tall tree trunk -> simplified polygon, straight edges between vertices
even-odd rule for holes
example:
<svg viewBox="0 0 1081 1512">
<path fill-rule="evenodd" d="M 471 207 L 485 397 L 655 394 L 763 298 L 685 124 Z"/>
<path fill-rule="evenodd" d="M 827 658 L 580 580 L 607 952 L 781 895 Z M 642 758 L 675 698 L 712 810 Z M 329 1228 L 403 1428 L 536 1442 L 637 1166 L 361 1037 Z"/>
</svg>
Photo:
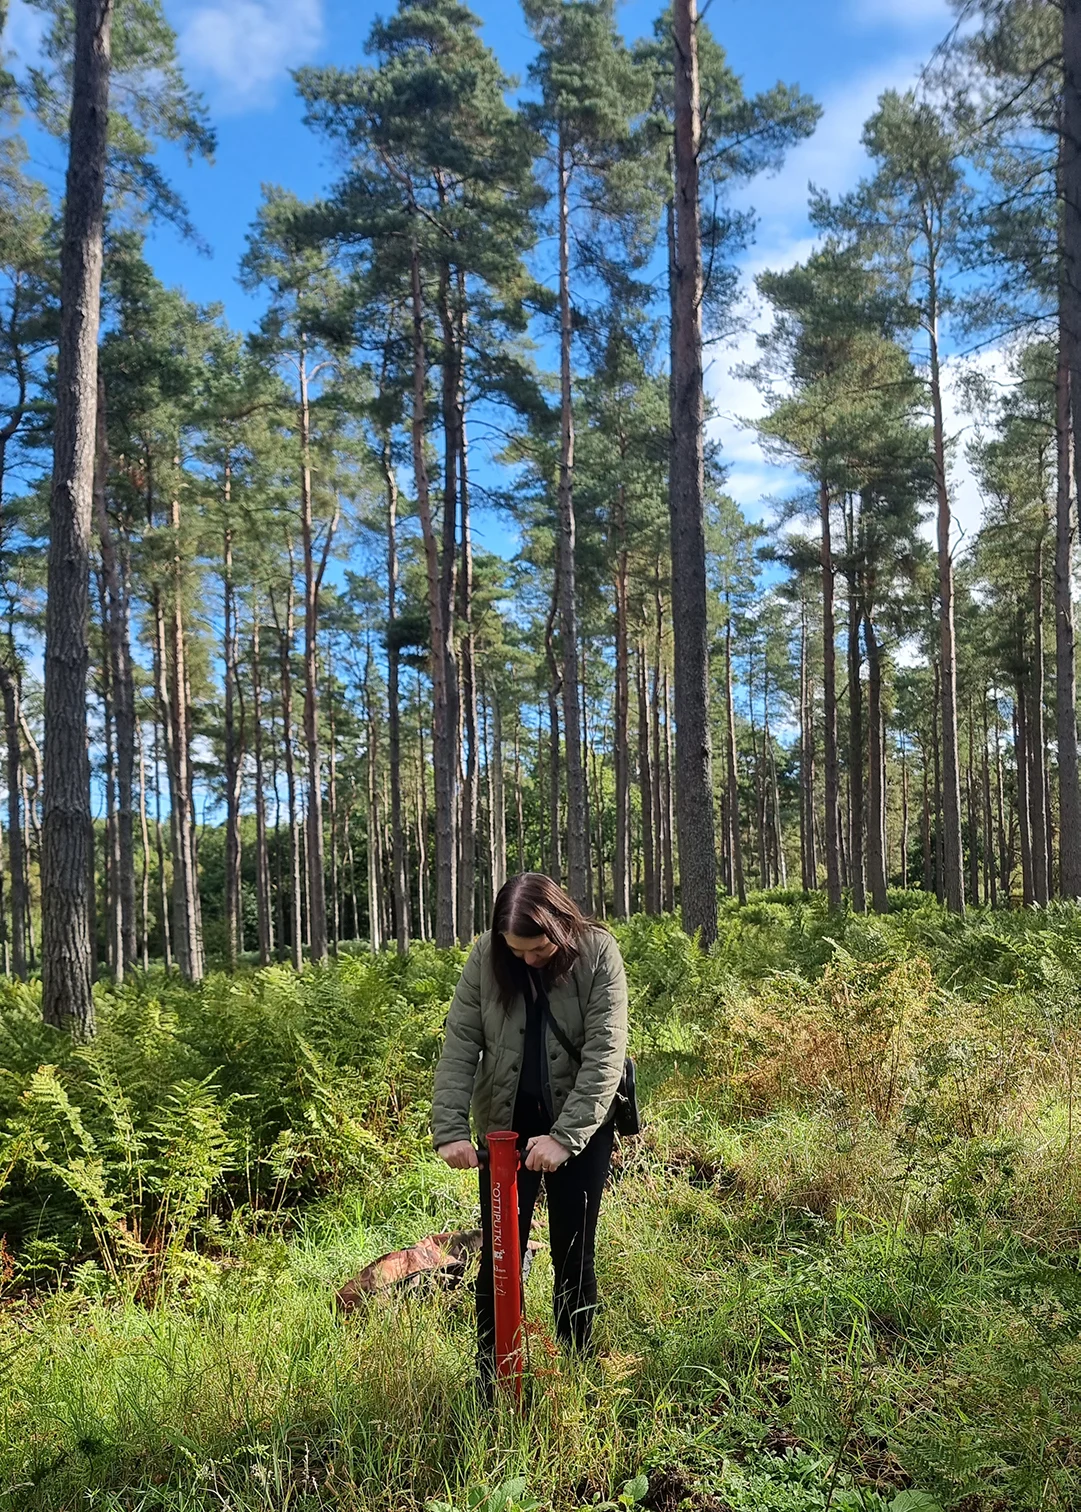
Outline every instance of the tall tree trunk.
<svg viewBox="0 0 1081 1512">
<path fill-rule="evenodd" d="M 653 829 L 653 793 L 654 779 L 650 751 L 647 670 L 646 666 L 647 656 L 644 643 L 640 641 L 637 650 L 638 732 L 638 755 L 642 836 L 641 852 L 644 874 L 644 895 L 641 908 L 648 914 L 656 912 L 658 907 L 655 839 Z"/>
<path fill-rule="evenodd" d="M 661 685 L 661 699 L 664 712 L 663 725 L 661 791 L 663 888 L 662 901 L 665 913 L 673 913 L 675 908 L 675 865 L 674 846 L 675 816 L 674 793 L 672 777 L 674 767 L 670 689 L 667 666 L 662 666 Z"/>
<path fill-rule="evenodd" d="M 458 914 L 459 939 L 462 944 L 470 942 L 475 935 L 477 869 L 476 864 L 479 786 L 478 771 L 478 734 L 474 628 L 473 623 L 473 561 L 470 525 L 466 438 L 463 414 L 460 419 L 459 445 L 461 534 L 461 570 L 458 577 L 459 598 L 458 613 L 463 626 L 461 648 L 463 733 L 465 748 L 462 785 Z"/>
<path fill-rule="evenodd" d="M 853 910 L 857 913 L 866 913 L 864 834 L 864 748 L 860 640 L 862 613 L 858 583 L 858 571 L 854 558 L 860 524 L 851 517 L 855 512 L 853 506 L 847 526 L 849 562 L 846 572 L 848 592 L 847 656 L 848 678 L 849 750 L 848 772 L 849 810 L 848 859 Z"/>
<path fill-rule="evenodd" d="M 933 249 L 929 249 L 929 294 L 928 330 L 930 346 L 930 384 L 933 426 L 933 453 L 937 506 L 937 545 L 939 601 L 939 642 L 943 797 L 943 828 L 940 836 L 944 894 L 948 908 L 954 913 L 964 913 L 964 893 L 957 707 L 956 642 L 954 620 L 954 587 L 952 553 L 950 541 L 951 515 L 946 468 L 946 448 L 939 360 L 937 276 Z"/>
<path fill-rule="evenodd" d="M 124 967 L 119 880 L 119 847 L 116 808 L 116 770 L 112 675 L 107 629 L 108 611 L 103 574 L 98 574 L 99 610 L 102 623 L 102 654 L 100 689 L 102 709 L 102 731 L 104 750 L 105 819 L 103 840 L 102 893 L 106 948 L 106 963 L 118 983 L 123 981 Z"/>
<path fill-rule="evenodd" d="M 170 922 L 169 893 L 166 875 L 165 855 L 161 817 L 161 756 L 158 719 L 155 717 L 153 754 L 154 762 L 155 816 L 155 844 L 158 869 L 159 905 L 161 919 L 163 958 L 166 974 L 171 974 L 173 963 L 172 936 Z M 160 686 L 157 694 L 159 709 L 169 707 Z"/>
<path fill-rule="evenodd" d="M 552 598 L 545 624 L 545 648 L 549 674 L 547 696 L 550 735 L 549 746 L 549 820 L 550 838 L 548 872 L 557 885 L 562 882 L 562 827 L 560 819 L 560 735 L 559 700 L 562 686 L 563 672 L 555 655 L 553 632 L 560 596 L 559 591 L 560 564 L 557 559 Z M 538 741 L 538 759 L 541 749 Z"/>
<path fill-rule="evenodd" d="M 87 749 L 86 691 L 89 656 L 89 569 L 97 391 L 97 343 L 99 322 L 112 10 L 112 0 L 75 0 L 72 96 L 61 262 L 61 311 L 48 560 L 45 662 L 45 780 L 41 869 L 43 946 L 42 1014 L 45 1022 L 87 1038 L 95 1031 L 88 901 L 92 892 L 90 782 Z"/>
<path fill-rule="evenodd" d="M 885 841 L 885 792 L 883 780 L 884 760 L 883 746 L 882 681 L 881 650 L 874 627 L 872 610 L 869 603 L 864 609 L 864 633 L 868 663 L 869 798 L 867 861 L 873 909 L 880 914 L 888 911 Z"/>
<path fill-rule="evenodd" d="M 266 804 L 264 782 L 262 713 L 263 705 L 261 675 L 259 605 L 255 603 L 252 614 L 252 647 L 251 651 L 256 828 L 256 881 L 259 959 L 261 965 L 268 965 L 272 959 L 274 944 L 270 867 L 268 850 Z"/>
<path fill-rule="evenodd" d="M 1081 0 L 1063 0 L 1063 104 L 1059 170 L 1062 205 L 1062 252 L 1059 283 L 1059 356 L 1057 385 L 1058 483 L 1055 574 L 1056 689 L 1060 832 L 1060 884 L 1063 897 L 1081 897 L 1081 788 L 1079 784 L 1075 640 L 1071 589 L 1074 540 L 1077 524 L 1075 493 L 1081 479 Z M 1071 486 L 1069 437 L 1071 417 L 1075 467 Z"/>
<path fill-rule="evenodd" d="M 335 704 L 332 698 L 329 705 L 329 731 L 330 741 L 329 758 L 328 813 L 330 841 L 330 897 L 329 920 L 330 950 L 333 957 L 337 959 L 339 951 L 341 923 L 337 785 L 337 747 L 335 713 Z"/>
<path fill-rule="evenodd" d="M 969 895 L 973 906 L 977 906 L 980 900 L 979 885 L 979 824 L 978 820 L 976 782 L 974 771 L 974 730 L 972 714 L 971 700 L 969 700 L 968 711 L 968 745 L 966 778 L 969 838 Z"/>
<path fill-rule="evenodd" d="M 983 715 L 981 776 L 982 784 L 983 819 L 985 839 L 985 861 L 984 874 L 985 898 L 994 909 L 998 903 L 998 886 L 997 861 L 990 775 L 990 734 L 988 716 L 988 698 L 985 690 L 983 701 Z"/>
<path fill-rule="evenodd" d="M 271 788 L 274 795 L 274 824 L 273 828 L 274 886 L 273 891 L 275 951 L 278 961 L 284 961 L 286 956 L 286 933 L 284 907 L 285 893 L 281 833 L 281 814 L 282 808 L 279 778 L 279 746 L 274 705 L 271 700 L 270 715 Z"/>
<path fill-rule="evenodd" d="M 143 729 L 137 726 L 139 761 L 139 810 L 142 850 L 141 887 L 141 924 L 140 957 L 143 970 L 149 971 L 150 895 L 150 845 L 146 790 L 146 777 Z"/>
<path fill-rule="evenodd" d="M 392 882 L 396 944 L 400 954 L 408 950 L 410 928 L 405 843 L 402 808 L 400 701 L 399 679 L 400 653 L 396 635 L 398 563 L 396 530 L 398 491 L 390 444 L 390 436 L 388 431 L 382 438 L 381 457 L 387 504 L 387 659 L 388 681 L 388 754 L 390 771 L 392 849 Z"/>
<path fill-rule="evenodd" d="M 616 827 L 613 872 L 614 881 L 613 912 L 617 918 L 626 918 L 630 912 L 630 790 L 629 659 L 628 591 L 629 579 L 626 521 L 625 483 L 621 480 L 616 488 L 616 567 L 615 590 L 616 614 L 615 645 L 615 722 L 613 749 L 615 771 Z"/>
<path fill-rule="evenodd" d="M 901 740 L 901 804 L 902 810 L 901 825 L 900 866 L 901 886 L 903 891 L 907 891 L 908 885 L 909 808 L 909 795 L 907 751 L 903 734 Z"/>
<path fill-rule="evenodd" d="M 727 776 L 726 804 L 728 831 L 728 846 L 730 861 L 730 892 L 734 892 L 741 905 L 746 903 L 746 895 L 739 814 L 739 803 L 732 665 L 732 630 L 731 607 L 726 598 L 725 647 L 726 752 Z"/>
<path fill-rule="evenodd" d="M 825 857 L 828 907 L 832 911 L 840 910 L 842 902 L 840 847 L 840 776 L 837 731 L 836 662 L 834 599 L 834 570 L 832 546 L 829 489 L 823 476 L 819 482 L 820 553 L 822 576 L 823 618 L 823 721 L 825 812 Z"/>
<path fill-rule="evenodd" d="M 413 385 L 411 430 L 414 483 L 425 551 L 431 643 L 430 664 L 433 712 L 433 764 L 435 780 L 436 902 L 435 936 L 437 945 L 445 949 L 455 944 L 456 801 L 456 761 L 454 738 L 457 723 L 453 703 L 454 678 L 447 676 L 451 662 L 453 633 L 444 610 L 439 553 L 431 510 L 429 483 L 425 450 L 425 397 L 427 365 L 419 249 L 414 246 L 411 257 Z"/>
<path fill-rule="evenodd" d="M 573 498 L 574 430 L 572 391 L 572 323 L 569 256 L 569 186 L 572 156 L 561 132 L 558 147 L 558 190 L 561 414 L 558 498 L 558 591 L 564 743 L 567 790 L 567 862 L 569 895 L 582 907 L 587 907 L 588 831 L 578 700 L 578 638 L 576 592 L 576 530 Z"/>
<path fill-rule="evenodd" d="M 924 876 L 921 881 L 924 885 L 924 892 L 930 893 L 933 886 L 933 872 L 931 872 L 931 809 L 930 776 L 927 763 L 927 751 L 921 754 L 924 759 L 924 811 L 921 823 L 922 850 L 924 850 Z"/>
<path fill-rule="evenodd" d="M 180 530 L 180 505 L 178 488 L 173 488 L 171 503 L 170 522 L 173 538 L 169 662 L 171 666 L 171 717 L 174 751 L 175 785 L 171 792 L 171 804 L 177 814 L 174 828 L 177 848 L 174 854 L 174 915 L 182 915 L 184 951 L 181 955 L 178 940 L 178 957 L 182 974 L 191 982 L 201 981 L 205 972 L 197 872 L 195 826 L 192 792 L 191 745 L 191 708 L 189 696 L 183 598 L 184 578 Z"/>
<path fill-rule="evenodd" d="M 660 621 L 659 603 L 657 603 L 654 631 L 653 662 L 651 671 L 649 703 L 653 782 L 651 794 L 652 804 L 652 832 L 654 844 L 653 871 L 655 892 L 650 904 L 650 912 L 660 914 L 663 908 L 663 841 L 662 760 L 660 730 Z M 655 594 L 659 601 L 659 590 L 655 566 Z"/>
<path fill-rule="evenodd" d="M 493 837 L 492 860 L 492 890 L 493 900 L 507 879 L 507 837 L 502 716 L 500 705 L 499 688 L 494 686 L 490 695 L 492 718 L 492 749 L 490 767 L 490 786 L 489 799 Z"/>
<path fill-rule="evenodd" d="M 26 859 L 20 802 L 22 771 L 19 719 L 18 683 L 8 666 L 0 659 L 0 689 L 4 707 L 7 763 L 9 866 L 11 878 L 11 903 L 12 923 L 10 969 L 17 979 L 26 980 L 28 970 L 26 943 L 29 904 Z"/>
<path fill-rule="evenodd" d="M 520 735 L 521 731 L 520 714 L 520 706 L 516 701 L 515 706 L 514 779 L 516 819 L 517 867 L 519 875 L 526 870 L 524 807 L 521 771 Z"/>
<path fill-rule="evenodd" d="M 997 826 L 1000 886 L 1008 902 L 1010 897 L 1012 868 L 1009 848 L 1007 842 L 1007 828 L 1005 820 L 1004 788 L 1000 731 L 998 694 L 996 689 L 995 696 L 995 757 L 996 779 L 996 822 Z"/>
<path fill-rule="evenodd" d="M 282 722 L 282 747 L 286 772 L 288 813 L 290 837 L 291 889 L 290 940 L 292 965 L 299 971 L 303 962 L 301 851 L 293 738 L 291 653 L 294 633 L 294 600 L 291 576 L 287 589 L 285 625 L 278 624 L 281 714 Z"/>
<path fill-rule="evenodd" d="M 581 736 L 581 753 L 583 776 L 585 830 L 586 886 L 587 909 L 592 912 L 594 908 L 594 880 L 590 839 L 592 832 L 592 814 L 588 779 L 590 766 L 590 738 L 587 714 L 588 680 L 587 676 L 589 649 L 587 642 L 583 639 L 580 658 L 580 670 L 577 682 Z"/>
<path fill-rule="evenodd" d="M 428 825 L 426 768 L 424 750 L 424 727 L 420 712 L 418 698 L 418 754 L 417 777 L 417 811 L 416 816 L 417 836 L 418 909 L 420 937 L 423 942 L 432 936 L 427 847 Z"/>
<path fill-rule="evenodd" d="M 298 354 L 300 443 L 301 527 L 305 582 L 304 728 L 308 767 L 307 802 L 307 897 L 311 960 L 318 965 L 326 962 L 328 956 L 322 778 L 318 704 L 318 626 L 321 586 L 338 519 L 337 509 L 327 525 L 319 564 L 314 557 L 311 463 L 309 382 L 306 341 L 302 335 Z"/>
<path fill-rule="evenodd" d="M 96 424 L 97 430 L 94 507 L 99 538 L 106 596 L 103 611 L 104 629 L 109 662 L 116 744 L 116 773 L 118 874 L 117 878 L 121 939 L 117 978 L 122 981 L 124 968 L 134 964 L 136 957 L 136 920 L 133 803 L 135 752 L 135 696 L 130 641 L 130 614 L 129 601 L 107 511 L 105 485 L 108 472 L 108 449 L 104 385 L 99 375 Z"/>
<path fill-rule="evenodd" d="M 753 653 L 748 658 L 748 713 L 753 764 L 754 799 L 753 805 L 752 836 L 757 842 L 757 861 L 758 887 L 766 891 L 770 885 L 766 847 L 765 806 L 763 780 L 763 758 L 760 758 L 755 720 Z"/>
<path fill-rule="evenodd" d="M 366 658 L 363 684 L 364 704 L 367 727 L 366 781 L 367 791 L 367 890 L 369 925 L 369 941 L 372 952 L 377 953 L 383 945 L 382 913 L 379 876 L 380 872 L 380 852 L 376 773 L 377 762 L 376 727 L 371 695 L 371 653 L 370 648 Z"/>
<path fill-rule="evenodd" d="M 935 812 L 934 839 L 935 885 L 936 898 L 940 904 L 945 902 L 945 882 L 943 820 L 943 802 L 940 722 L 942 701 L 941 688 L 941 667 L 937 657 L 934 663 L 934 683 L 935 693 L 932 711 L 932 742 L 933 756 Z"/>
<path fill-rule="evenodd" d="M 1034 899 L 1038 906 L 1049 902 L 1048 835 L 1044 798 L 1045 782 L 1043 608 L 1043 536 L 1036 543 L 1032 581 L 1032 608 L 1033 614 L 1031 680 L 1027 709 L 1027 726 L 1029 761 L 1029 806 Z"/>
<path fill-rule="evenodd" d="M 706 580 L 704 490 L 704 410 L 701 313 L 703 278 L 699 193 L 700 122 L 696 0 L 675 0 L 673 8 L 675 152 L 675 285 L 671 347 L 673 444 L 669 493 L 672 581 L 679 585 L 672 604 L 676 708 L 676 795 L 682 924 L 687 933 L 698 932 L 702 946 L 713 944 L 717 929 L 716 858 L 709 675 L 709 637 Z"/>
<path fill-rule="evenodd" d="M 226 808 L 226 851 L 224 900 L 226 919 L 229 968 L 235 970 L 240 948 L 242 862 L 240 816 L 242 781 L 242 754 L 236 726 L 236 701 L 238 666 L 238 641 L 237 610 L 233 577 L 233 530 L 227 525 L 223 539 L 223 578 L 224 600 L 223 629 L 224 673 L 224 729 Z M 231 482 L 227 466 L 225 484 L 227 501 Z"/>
<path fill-rule="evenodd" d="M 1017 783 L 1018 826 L 1022 873 L 1022 902 L 1025 907 L 1033 906 L 1036 900 L 1034 881 L 1033 848 L 1030 820 L 1030 771 L 1027 701 L 1023 679 L 1019 679 L 1016 692 L 1014 737 Z"/>
<path fill-rule="evenodd" d="M 799 819 L 801 869 L 801 888 L 806 893 L 813 887 L 809 848 L 813 830 L 812 811 L 808 803 L 808 748 L 807 733 L 809 709 L 806 605 L 801 583 L 800 612 L 799 689 L 798 715 L 799 719 L 799 790 L 800 796 Z"/>
<path fill-rule="evenodd" d="M 593 791 L 592 813 L 594 820 L 594 843 L 597 885 L 596 895 L 597 901 L 596 906 L 599 917 L 604 921 L 607 917 L 607 883 L 605 861 L 603 796 L 601 780 L 601 764 L 596 747 L 591 752 L 592 783 Z"/>
</svg>

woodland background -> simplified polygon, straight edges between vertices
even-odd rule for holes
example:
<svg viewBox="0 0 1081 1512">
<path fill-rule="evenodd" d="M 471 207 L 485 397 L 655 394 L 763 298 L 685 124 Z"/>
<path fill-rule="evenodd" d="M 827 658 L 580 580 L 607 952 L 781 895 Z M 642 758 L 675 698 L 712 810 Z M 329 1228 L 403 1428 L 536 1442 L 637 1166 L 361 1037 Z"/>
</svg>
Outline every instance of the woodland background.
<svg viewBox="0 0 1081 1512">
<path fill-rule="evenodd" d="M 149 254 L 163 226 L 198 238 L 165 162 L 212 153 L 215 133 L 157 0 L 37 0 L 37 48 L 0 79 L 0 667 L 5 759 L 0 929 L 0 1498 L 17 1508 L 606 1512 L 1016 1512 L 1081 1506 L 1081 1187 L 1075 1102 L 1081 1051 L 1081 833 L 1074 614 L 1081 393 L 1081 0 L 963 0 L 915 85 L 882 92 L 862 131 L 867 172 L 849 193 L 810 192 L 814 239 L 797 265 L 738 275 L 756 223 L 745 198 L 816 130 L 820 107 L 793 80 L 748 93 L 726 59 L 720 18 L 681 0 L 630 46 L 608 0 L 524 0 L 534 63 L 513 86 L 469 11 L 451 0 L 405 0 L 373 22 L 364 57 L 295 73 L 312 140 L 336 169 L 318 199 L 267 185 L 239 273 L 266 313 L 246 332 L 157 278 Z M 507 873 L 545 869 L 614 930 L 627 965 L 646 1128 L 618 1149 L 597 1242 L 604 1300 L 595 1358 L 566 1358 L 551 1339 L 544 1218 L 527 1295 L 529 1366 L 523 1412 L 476 1400 L 469 1290 L 391 1292 L 344 1320 L 331 1303 L 340 1283 L 382 1252 L 476 1220 L 475 1183 L 437 1161 L 428 1133 L 432 1070 L 464 954 Z M 737 504 L 703 374 L 746 329 L 752 298 L 759 338 L 737 381 L 758 387 L 757 438 L 798 482 L 751 513 Z M 69 167 L 63 197 L 35 175 L 48 133 Z M 979 529 L 957 529 L 963 479 L 979 487 Z M 479 545 L 493 520 L 514 528 L 516 557 Z"/>
</svg>

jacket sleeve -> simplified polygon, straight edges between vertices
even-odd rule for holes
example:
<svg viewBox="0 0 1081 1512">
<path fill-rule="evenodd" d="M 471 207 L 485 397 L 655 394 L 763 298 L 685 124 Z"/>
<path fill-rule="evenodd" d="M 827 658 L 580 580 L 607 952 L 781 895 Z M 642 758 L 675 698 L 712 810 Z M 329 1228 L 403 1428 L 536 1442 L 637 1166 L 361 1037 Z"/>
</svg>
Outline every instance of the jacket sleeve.
<svg viewBox="0 0 1081 1512">
<path fill-rule="evenodd" d="M 623 1073 L 628 1041 L 628 992 L 623 962 L 615 939 L 605 934 L 586 1004 L 583 1008 L 584 1034 L 581 1063 L 572 1089 L 557 1121 L 551 1130 L 551 1136 L 575 1155 L 581 1151 L 609 1115 Z"/>
<path fill-rule="evenodd" d="M 469 1115 L 475 1077 L 484 1047 L 481 1007 L 481 969 L 482 947 L 478 939 L 469 955 L 453 997 L 447 1018 L 444 1044 L 434 1077 L 431 1126 L 434 1146 L 471 1138 Z"/>
</svg>

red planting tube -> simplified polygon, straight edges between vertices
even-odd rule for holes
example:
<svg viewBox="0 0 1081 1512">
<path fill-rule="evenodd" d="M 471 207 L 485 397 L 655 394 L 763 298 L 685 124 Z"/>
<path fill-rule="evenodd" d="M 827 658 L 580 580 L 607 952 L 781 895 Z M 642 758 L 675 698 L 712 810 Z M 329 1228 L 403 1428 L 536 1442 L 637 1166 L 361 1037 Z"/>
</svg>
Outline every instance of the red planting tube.
<svg viewBox="0 0 1081 1512">
<path fill-rule="evenodd" d="M 516 1132 L 505 1131 L 487 1134 L 490 1162 L 493 1279 L 494 1283 L 496 1378 L 519 1398 L 521 1391 L 522 1359 L 522 1322 L 521 1267 L 517 1173 L 519 1162 Z"/>
</svg>

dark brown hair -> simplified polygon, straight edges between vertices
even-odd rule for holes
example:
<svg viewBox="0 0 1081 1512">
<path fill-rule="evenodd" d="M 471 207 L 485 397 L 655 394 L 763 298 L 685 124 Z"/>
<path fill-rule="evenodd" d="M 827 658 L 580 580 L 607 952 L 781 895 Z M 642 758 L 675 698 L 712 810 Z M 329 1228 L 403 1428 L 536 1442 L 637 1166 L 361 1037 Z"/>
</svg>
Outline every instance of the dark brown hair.
<svg viewBox="0 0 1081 1512">
<path fill-rule="evenodd" d="M 560 981 L 570 972 L 577 957 L 580 940 L 590 931 L 601 927 L 583 913 L 574 901 L 545 874 L 530 872 L 509 878 L 496 896 L 491 921 L 491 964 L 503 1008 L 508 1009 L 525 984 L 527 968 L 513 953 L 504 940 L 505 932 L 524 938 L 545 937 L 557 946 L 556 953 L 543 969 L 547 983 Z"/>
</svg>

